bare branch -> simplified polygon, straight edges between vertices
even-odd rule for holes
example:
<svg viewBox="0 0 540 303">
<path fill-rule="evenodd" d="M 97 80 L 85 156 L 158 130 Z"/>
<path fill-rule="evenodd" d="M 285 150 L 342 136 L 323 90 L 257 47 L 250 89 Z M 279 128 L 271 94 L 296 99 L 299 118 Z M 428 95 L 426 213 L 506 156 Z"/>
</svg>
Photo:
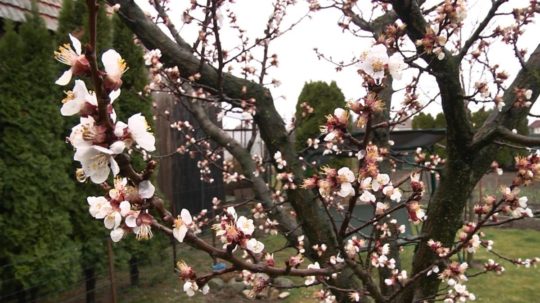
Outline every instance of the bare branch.
<svg viewBox="0 0 540 303">
<path fill-rule="evenodd" d="M 499 135 L 502 139 L 515 143 L 530 147 L 539 146 L 540 146 L 540 137 L 532 137 L 519 134 L 512 131 L 506 128 L 501 126 L 502 127 L 497 128 L 496 135 Z"/>
<path fill-rule="evenodd" d="M 496 0 L 492 5 L 490 9 L 487 14 L 482 21 L 478 26 L 474 32 L 465 43 L 457 56 L 457 57 L 460 62 L 467 53 L 470 48 L 478 39 L 480 35 L 490 22 L 495 16 L 497 11 L 501 5 L 508 0 Z"/>
</svg>

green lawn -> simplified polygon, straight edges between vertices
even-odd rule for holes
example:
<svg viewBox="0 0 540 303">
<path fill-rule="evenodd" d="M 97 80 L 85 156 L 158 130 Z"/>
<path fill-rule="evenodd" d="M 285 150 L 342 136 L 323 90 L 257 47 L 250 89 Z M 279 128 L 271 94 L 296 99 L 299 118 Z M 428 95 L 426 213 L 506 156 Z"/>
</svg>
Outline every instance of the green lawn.
<svg viewBox="0 0 540 303">
<path fill-rule="evenodd" d="M 468 289 L 477 295 L 477 302 L 499 302 L 509 303 L 540 302 L 538 295 L 538 291 L 540 287 L 540 268 L 529 268 L 519 267 L 499 260 L 491 254 L 482 250 L 477 255 L 475 260 L 480 261 L 485 261 L 490 258 L 494 259 L 505 267 L 506 271 L 500 276 L 492 273 L 474 278 L 469 281 Z M 518 258 L 529 258 L 540 257 L 540 232 L 531 230 L 505 229 L 490 229 L 485 231 L 486 239 L 492 239 L 495 243 L 493 249 L 507 257 Z"/>
<path fill-rule="evenodd" d="M 184 295 L 181 282 L 171 271 L 171 262 L 169 258 L 142 268 L 142 284 L 139 288 L 124 287 L 119 292 L 119 302 L 135 302 L 139 303 L 152 302 L 241 302 L 248 301 L 226 289 L 218 292 L 214 291 L 208 296 L 197 295 L 191 299 Z M 540 286 L 540 268 L 518 268 L 514 265 L 499 261 L 506 268 L 506 272 L 500 276 L 491 273 L 471 279 L 468 284 L 468 289 L 477 295 L 477 302 L 521 303 L 526 302 L 540 302 L 537 297 Z M 540 232 L 531 230 L 503 229 L 489 229 L 485 231 L 486 239 L 491 239 L 495 241 L 494 250 L 509 257 L 517 257 L 528 258 L 540 256 Z M 178 245 L 179 250 L 178 256 L 196 269 L 201 273 L 209 271 L 211 260 L 207 255 L 183 245 Z M 291 296 L 282 302 L 301 303 L 314 302 L 312 295 L 314 289 L 303 289 L 290 290 Z M 275 236 L 265 239 L 266 249 L 273 250 L 279 248 L 285 243 L 283 238 Z M 475 259 L 475 263 L 482 263 L 489 258 L 498 259 L 481 248 Z M 292 250 L 276 253 L 275 257 L 279 265 L 286 256 L 290 255 Z M 403 264 L 410 264 L 411 254 L 409 248 L 403 256 Z M 292 279 L 299 284 L 303 283 L 303 279 Z M 127 275 L 121 271 L 117 274 L 122 277 Z"/>
</svg>

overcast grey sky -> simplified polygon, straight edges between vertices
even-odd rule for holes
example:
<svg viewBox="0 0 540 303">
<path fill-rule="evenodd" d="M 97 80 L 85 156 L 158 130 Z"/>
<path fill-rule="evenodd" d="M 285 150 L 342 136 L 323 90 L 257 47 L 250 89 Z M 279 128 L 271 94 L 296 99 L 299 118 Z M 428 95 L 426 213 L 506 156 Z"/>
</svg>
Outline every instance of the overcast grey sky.
<svg viewBox="0 0 540 303">
<path fill-rule="evenodd" d="M 292 31 L 287 33 L 271 44 L 270 52 L 279 54 L 279 67 L 271 71 L 268 79 L 275 78 L 281 81 L 281 86 L 271 89 L 277 107 L 281 115 L 288 120 L 292 117 L 298 96 L 305 82 L 318 80 L 327 81 L 336 81 L 348 100 L 362 97 L 364 92 L 361 86 L 361 79 L 357 74 L 355 66 L 336 73 L 334 65 L 318 60 L 313 48 L 317 48 L 337 61 L 341 59 L 347 61 L 372 45 L 372 39 L 361 39 L 341 30 L 337 25 L 341 15 L 338 10 L 326 10 L 312 14 L 310 18 L 305 20 Z M 271 12 L 273 0 L 236 0 L 232 8 L 238 17 L 238 24 L 247 31 L 248 37 L 261 37 L 267 19 Z M 192 25 L 183 25 L 181 18 L 182 13 L 189 3 L 185 1 L 172 1 L 170 17 L 187 41 L 194 41 L 198 30 Z M 485 14 L 489 8 L 491 0 L 482 0 L 478 1 L 468 1 L 468 17 L 462 32 L 464 36 L 468 35 L 477 23 Z M 511 49 L 506 46 L 496 45 L 490 54 L 492 62 L 497 62 L 513 76 L 519 68 L 519 63 L 513 56 Z M 540 41 L 540 28 L 537 23 L 529 28 L 519 45 L 532 51 Z M 289 10 L 285 23 L 294 22 L 309 10 L 306 2 L 301 0 Z M 419 98 L 424 101 L 436 93 L 433 82 L 427 80 L 421 84 L 426 96 Z M 225 48 L 237 45 L 236 34 L 224 30 L 223 37 Z M 513 0 L 503 7 L 517 6 L 521 7 L 528 4 L 528 0 Z M 136 0 L 146 11 L 153 12 L 146 0 Z M 440 112 L 440 104 L 435 103 L 426 110 L 432 113 Z M 394 85 L 395 88 L 401 88 L 410 76 L 409 72 L 401 82 Z M 481 78 L 481 74 L 473 72 L 470 83 L 477 81 Z M 513 21 L 509 18 L 500 20 L 497 24 L 508 25 Z M 540 114 L 540 105 L 536 104 L 532 111 Z M 398 103 L 400 95 L 396 95 L 393 104 Z M 228 25 L 225 20 L 224 28 Z"/>
</svg>

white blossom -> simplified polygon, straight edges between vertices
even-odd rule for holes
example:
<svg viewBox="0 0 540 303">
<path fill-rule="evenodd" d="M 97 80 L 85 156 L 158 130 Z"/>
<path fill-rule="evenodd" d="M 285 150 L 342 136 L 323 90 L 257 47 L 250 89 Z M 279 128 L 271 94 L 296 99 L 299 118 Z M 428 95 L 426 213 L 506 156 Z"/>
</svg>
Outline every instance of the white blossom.
<svg viewBox="0 0 540 303">
<path fill-rule="evenodd" d="M 111 171 L 115 177 L 119 172 L 119 167 L 117 163 L 114 159 L 114 156 L 123 152 L 125 146 L 123 142 L 117 141 L 110 146 L 111 149 L 95 145 L 88 147 L 77 149 L 73 160 L 80 161 L 85 175 L 89 177 L 95 183 L 99 184 L 106 181 Z"/>
<path fill-rule="evenodd" d="M 59 50 L 54 53 L 56 60 L 62 63 L 70 66 L 70 69 L 64 72 L 60 78 L 56 80 L 55 84 L 64 86 L 68 84 L 74 74 L 77 75 L 82 73 L 89 69 L 89 63 L 85 56 L 82 52 L 81 42 L 75 37 L 70 34 L 69 35 L 73 48 L 69 44 L 65 44 L 59 47 Z"/>
<path fill-rule="evenodd" d="M 261 253 L 264 249 L 264 244 L 261 242 L 253 238 L 252 238 L 248 240 L 246 244 L 246 248 L 254 253 Z"/>
<path fill-rule="evenodd" d="M 102 196 L 98 197 L 94 197 L 92 196 L 87 198 L 87 201 L 90 207 L 89 210 L 91 216 L 97 219 L 102 219 L 106 217 L 111 211 L 112 213 L 112 208 L 109 201 L 104 197 Z"/>
<path fill-rule="evenodd" d="M 126 63 L 125 62 L 118 52 L 112 49 L 110 49 L 103 53 L 101 58 L 106 73 L 105 84 L 111 91 L 118 90 L 122 82 L 121 78 L 123 74 L 127 69 Z"/>
<path fill-rule="evenodd" d="M 254 224 L 252 219 L 248 219 L 244 216 L 240 216 L 237 221 L 236 224 L 237 228 L 245 235 L 250 236 L 254 232 L 255 228 Z"/>
<path fill-rule="evenodd" d="M 343 167 L 338 170 L 338 179 L 340 183 L 340 189 L 338 193 L 339 196 L 344 197 L 354 196 L 355 194 L 355 190 L 352 186 L 351 182 L 354 182 L 355 178 L 354 174 L 350 169 L 346 167 Z"/>
<path fill-rule="evenodd" d="M 113 242 L 118 242 L 123 238 L 124 234 L 124 229 L 122 228 L 116 228 L 112 230 L 111 229 L 110 236 Z"/>
<path fill-rule="evenodd" d="M 368 51 L 363 52 L 360 58 L 360 69 L 362 70 L 376 81 L 379 84 L 384 77 L 386 68 L 388 68 L 389 73 L 397 80 L 401 79 L 401 75 L 402 71 L 406 66 L 400 55 L 396 53 L 389 58 L 388 56 L 386 47 L 381 44 L 377 44 Z"/>
<path fill-rule="evenodd" d="M 191 215 L 187 209 L 182 209 L 181 213 L 178 217 L 174 222 L 173 235 L 179 242 L 183 242 L 184 239 L 189 229 L 189 225 L 193 224 L 192 223 L 192 219 Z"/>
<path fill-rule="evenodd" d="M 143 199 L 148 199 L 153 197 L 155 192 L 155 188 L 152 183 L 148 180 L 144 180 L 139 184 L 139 188 L 138 190 L 139 196 Z"/>
<path fill-rule="evenodd" d="M 316 281 L 316 277 L 314 276 L 307 276 L 305 280 L 305 285 L 309 286 L 310 285 L 314 284 Z M 313 263 L 315 264 L 311 264 L 307 266 L 307 269 L 320 269 L 320 266 L 318 262 Z"/>
</svg>

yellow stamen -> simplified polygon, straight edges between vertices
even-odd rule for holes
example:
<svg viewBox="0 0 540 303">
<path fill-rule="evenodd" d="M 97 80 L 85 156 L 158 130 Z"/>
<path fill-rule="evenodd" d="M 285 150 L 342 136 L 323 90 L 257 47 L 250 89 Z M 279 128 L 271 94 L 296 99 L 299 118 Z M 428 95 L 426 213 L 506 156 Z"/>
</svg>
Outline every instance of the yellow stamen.
<svg viewBox="0 0 540 303">
<path fill-rule="evenodd" d="M 56 60 L 64 64 L 69 65 L 71 66 L 73 62 L 78 56 L 68 43 L 65 44 L 59 47 L 58 51 L 54 51 L 54 56 Z"/>
<path fill-rule="evenodd" d="M 62 101 L 63 105 L 64 104 L 75 99 L 75 95 L 74 95 L 73 91 L 64 91 L 64 93 L 66 96 Z"/>
<path fill-rule="evenodd" d="M 385 65 L 383 61 L 377 60 L 376 62 L 375 60 L 372 64 L 373 71 L 378 72 L 383 71 Z"/>
<path fill-rule="evenodd" d="M 118 63 L 119 69 L 120 67 L 120 72 L 121 74 L 125 73 L 128 69 L 127 65 L 124 59 L 122 58 L 120 58 Z"/>
</svg>

